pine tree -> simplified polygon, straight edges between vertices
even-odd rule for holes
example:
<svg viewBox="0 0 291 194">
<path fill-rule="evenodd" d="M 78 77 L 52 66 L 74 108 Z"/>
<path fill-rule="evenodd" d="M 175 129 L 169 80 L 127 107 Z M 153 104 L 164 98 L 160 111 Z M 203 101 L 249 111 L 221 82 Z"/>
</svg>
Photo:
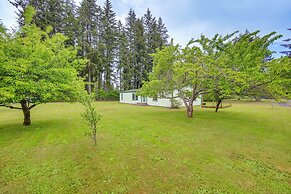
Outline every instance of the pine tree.
<svg viewBox="0 0 291 194">
<path fill-rule="evenodd" d="M 290 50 L 287 51 L 282 51 L 281 53 L 285 54 L 286 55 L 290 58 L 291 58 L 291 45 L 290 41 L 291 43 L 291 38 L 288 38 L 282 41 L 286 42 L 287 43 L 281 45 L 283 46 L 288 49 Z M 290 28 L 288 29 L 286 30 L 290 30 L 291 32 L 291 28 Z"/>
<path fill-rule="evenodd" d="M 75 45 L 77 40 L 77 30 L 78 26 L 77 19 L 77 15 L 76 11 L 77 7 L 74 2 L 73 0 L 65 0 L 63 6 L 63 19 L 62 23 L 63 23 L 61 31 L 63 34 L 69 38 L 66 42 L 69 45 Z"/>
<path fill-rule="evenodd" d="M 93 90 L 92 89 L 93 82 L 95 83 L 99 83 L 101 78 L 101 74 L 102 74 L 100 65 L 101 63 L 97 48 L 99 39 L 98 40 L 99 23 L 98 18 L 99 20 L 99 15 L 102 9 L 97 5 L 95 0 L 83 0 L 80 7 L 78 11 L 78 27 L 79 25 L 78 34 L 78 44 L 80 48 L 79 54 L 84 57 L 88 59 L 89 61 L 83 74 L 87 75 L 87 82 L 88 80 L 87 89 L 89 94 L 91 94 Z"/>
<path fill-rule="evenodd" d="M 64 0 L 16 0 L 12 1 L 8 1 L 17 8 L 18 22 L 21 27 L 24 23 L 23 18 L 24 10 L 25 10 L 27 6 L 33 6 L 36 12 L 32 22 L 38 27 L 39 27 L 43 30 L 44 30 L 49 26 L 53 27 L 52 28 L 51 35 L 61 31 L 61 29 L 64 19 L 63 15 L 64 9 Z"/>
<path fill-rule="evenodd" d="M 135 35 L 135 28 L 137 19 L 134 10 L 130 9 L 127 17 L 126 20 L 125 28 L 125 32 L 128 44 L 128 66 L 125 77 L 127 77 L 128 80 L 126 81 L 130 82 L 130 89 L 134 89 L 135 88 L 134 83 L 134 76 L 135 78 L 134 71 L 136 59 L 136 52 L 134 43 Z M 130 79 L 128 79 L 129 77 L 130 75 Z"/>
<path fill-rule="evenodd" d="M 141 88 L 142 84 L 143 81 L 147 81 L 148 78 L 147 63 L 148 54 L 146 50 L 146 42 L 144 34 L 144 30 L 143 23 L 142 19 L 137 19 L 135 27 L 135 34 L 134 41 L 135 49 L 134 47 L 135 52 L 134 71 L 133 69 L 134 75 L 134 88 L 138 89 Z"/>
<path fill-rule="evenodd" d="M 169 39 L 168 31 L 164 23 L 163 22 L 161 17 L 159 17 L 157 26 L 157 30 L 159 35 L 158 46 L 160 49 L 164 46 L 168 44 L 168 37 Z"/>
<path fill-rule="evenodd" d="M 112 89 L 113 89 L 112 84 L 112 77 L 115 77 L 114 72 L 116 68 L 114 65 L 116 53 L 117 41 L 117 22 L 115 18 L 116 16 L 115 12 L 113 10 L 111 2 L 108 0 L 106 0 L 102 10 L 102 28 L 101 37 L 102 51 L 104 70 L 104 88 L 106 92 L 107 92 Z"/>
<path fill-rule="evenodd" d="M 117 55 L 118 61 L 117 59 L 118 66 L 117 66 L 119 74 L 120 88 L 120 90 L 129 90 L 131 87 L 131 73 L 128 56 L 129 56 L 128 42 L 127 39 L 125 30 L 120 20 L 118 23 L 118 40 Z"/>
</svg>

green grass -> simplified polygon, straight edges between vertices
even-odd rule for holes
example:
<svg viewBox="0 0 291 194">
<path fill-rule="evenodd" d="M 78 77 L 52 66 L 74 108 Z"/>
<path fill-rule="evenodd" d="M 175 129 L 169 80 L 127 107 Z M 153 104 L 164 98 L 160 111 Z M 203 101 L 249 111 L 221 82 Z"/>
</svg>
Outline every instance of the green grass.
<svg viewBox="0 0 291 194">
<path fill-rule="evenodd" d="M 96 192 L 135 193 L 139 192 L 150 193 L 168 192 L 189 193 L 291 193 L 291 108 L 277 106 L 273 108 L 270 104 L 245 103 L 239 104 L 234 104 L 232 108 L 224 109 L 215 114 L 212 109 L 195 108 L 194 119 L 186 118 L 184 109 L 174 110 L 156 107 L 143 107 L 121 104 L 114 102 L 97 102 L 96 107 L 103 116 L 98 131 L 97 146 L 94 146 L 90 138 L 84 135 L 88 130 L 81 120 L 80 114 L 83 109 L 80 104 L 58 103 L 38 105 L 32 112 L 32 124 L 29 128 L 22 126 L 22 115 L 21 111 L 0 108 L 0 193 L 92 193 Z"/>
</svg>

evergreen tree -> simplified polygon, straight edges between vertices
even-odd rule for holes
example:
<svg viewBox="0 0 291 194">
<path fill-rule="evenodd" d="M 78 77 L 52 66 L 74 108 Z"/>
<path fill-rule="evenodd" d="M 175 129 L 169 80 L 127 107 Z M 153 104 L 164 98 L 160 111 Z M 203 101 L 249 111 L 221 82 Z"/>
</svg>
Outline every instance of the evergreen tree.
<svg viewBox="0 0 291 194">
<path fill-rule="evenodd" d="M 77 16 L 76 10 L 77 6 L 75 4 L 73 0 L 65 0 L 63 6 L 63 19 L 62 23 L 63 23 L 61 31 L 63 34 L 69 38 L 66 42 L 69 45 L 75 45 L 77 40 L 77 31 L 78 25 L 76 16 Z"/>
<path fill-rule="evenodd" d="M 128 58 L 129 54 L 128 43 L 125 30 L 120 20 L 118 23 L 118 45 L 117 49 L 118 67 L 119 76 L 120 86 L 120 90 L 129 90 L 131 87 L 131 72 Z"/>
<path fill-rule="evenodd" d="M 290 41 L 291 43 L 291 38 L 288 38 L 282 41 L 286 42 L 287 43 L 281 45 L 283 46 L 288 49 L 290 50 L 286 51 L 280 52 L 286 55 L 290 58 L 291 58 L 291 45 Z M 290 28 L 288 29 L 286 30 L 290 30 L 291 32 L 291 28 Z"/>
<path fill-rule="evenodd" d="M 99 30 L 99 21 L 100 16 L 101 8 L 97 5 L 95 0 L 83 0 L 80 7 L 78 11 L 78 27 L 79 25 L 78 34 L 78 44 L 80 48 L 79 53 L 82 56 L 88 59 L 89 61 L 84 71 L 82 74 L 87 76 L 87 82 L 88 80 L 87 87 L 88 93 L 91 94 L 92 92 L 92 88 L 93 82 L 98 83 L 100 82 L 102 73 L 100 64 L 101 64 L 100 58 L 98 52 L 98 47 L 97 49 L 99 38 L 98 34 Z"/>
<path fill-rule="evenodd" d="M 134 86 L 134 76 L 135 78 L 134 72 L 136 57 L 136 52 L 134 43 L 135 35 L 135 27 L 137 19 L 134 10 L 130 9 L 130 10 L 126 19 L 125 30 L 125 32 L 128 44 L 128 66 L 125 77 L 127 77 L 127 81 L 130 82 L 130 89 L 136 88 Z M 129 78 L 130 76 L 130 79 L 128 79 Z"/>
<path fill-rule="evenodd" d="M 112 84 L 112 79 L 114 71 L 116 68 L 114 64 L 116 58 L 117 36 L 117 22 L 115 18 L 116 16 L 115 12 L 113 11 L 111 2 L 108 0 L 106 0 L 102 10 L 102 30 L 101 35 L 102 53 L 104 69 L 104 88 L 107 92 L 112 89 L 113 89 Z"/>
<path fill-rule="evenodd" d="M 143 23 L 142 19 L 137 19 L 135 27 L 135 32 L 134 43 L 135 49 L 134 47 L 135 53 L 135 57 L 133 73 L 134 73 L 134 81 L 133 79 L 134 84 L 134 88 L 138 89 L 141 88 L 142 84 L 143 81 L 147 81 L 148 77 L 147 64 L 148 66 L 147 60 L 148 52 L 147 54 L 146 47 L 146 42 L 144 34 L 144 30 Z"/>
<path fill-rule="evenodd" d="M 157 30 L 159 35 L 158 40 L 158 46 L 160 49 L 164 46 L 168 44 L 168 37 L 169 39 L 168 31 L 164 23 L 163 22 L 161 17 L 159 17 L 157 26 Z"/>
<path fill-rule="evenodd" d="M 17 8 L 18 22 L 21 27 L 24 23 L 24 10 L 25 10 L 27 6 L 33 6 L 36 12 L 32 22 L 38 27 L 39 27 L 43 30 L 44 30 L 49 26 L 53 27 L 52 28 L 51 34 L 54 34 L 58 32 L 61 32 L 61 28 L 64 20 L 64 14 L 63 16 L 64 8 L 64 0 L 16 0 L 12 1 L 12 0 L 9 2 Z"/>
</svg>

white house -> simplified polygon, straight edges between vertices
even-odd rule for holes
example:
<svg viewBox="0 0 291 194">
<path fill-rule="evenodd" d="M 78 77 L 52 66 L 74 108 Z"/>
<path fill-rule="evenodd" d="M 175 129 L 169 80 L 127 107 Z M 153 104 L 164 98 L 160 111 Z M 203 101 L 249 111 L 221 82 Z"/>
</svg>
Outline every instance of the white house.
<svg viewBox="0 0 291 194">
<path fill-rule="evenodd" d="M 164 98 L 157 98 L 147 97 L 137 96 L 136 94 L 136 90 L 129 90 L 127 91 L 121 91 L 120 94 L 120 103 L 135 104 L 146 104 L 151 106 L 170 107 L 171 107 L 171 103 L 170 99 Z M 202 102 L 201 98 L 197 98 L 193 103 L 193 105 L 198 105 L 200 106 Z M 181 106 L 185 106 L 181 98 L 174 98 L 177 100 L 181 102 Z"/>
</svg>

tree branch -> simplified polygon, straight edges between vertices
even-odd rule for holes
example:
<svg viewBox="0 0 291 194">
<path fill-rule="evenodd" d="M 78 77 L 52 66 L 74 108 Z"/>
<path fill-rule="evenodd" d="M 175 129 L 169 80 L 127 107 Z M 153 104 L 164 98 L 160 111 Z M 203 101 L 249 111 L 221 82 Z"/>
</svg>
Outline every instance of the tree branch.
<svg viewBox="0 0 291 194">
<path fill-rule="evenodd" d="M 29 109 L 30 110 L 36 106 L 38 104 L 34 104 L 30 106 Z"/>
<path fill-rule="evenodd" d="M 12 106 L 3 104 L 0 104 L 0 106 L 6 107 L 11 109 L 15 109 L 22 110 L 22 108 Z"/>
</svg>

